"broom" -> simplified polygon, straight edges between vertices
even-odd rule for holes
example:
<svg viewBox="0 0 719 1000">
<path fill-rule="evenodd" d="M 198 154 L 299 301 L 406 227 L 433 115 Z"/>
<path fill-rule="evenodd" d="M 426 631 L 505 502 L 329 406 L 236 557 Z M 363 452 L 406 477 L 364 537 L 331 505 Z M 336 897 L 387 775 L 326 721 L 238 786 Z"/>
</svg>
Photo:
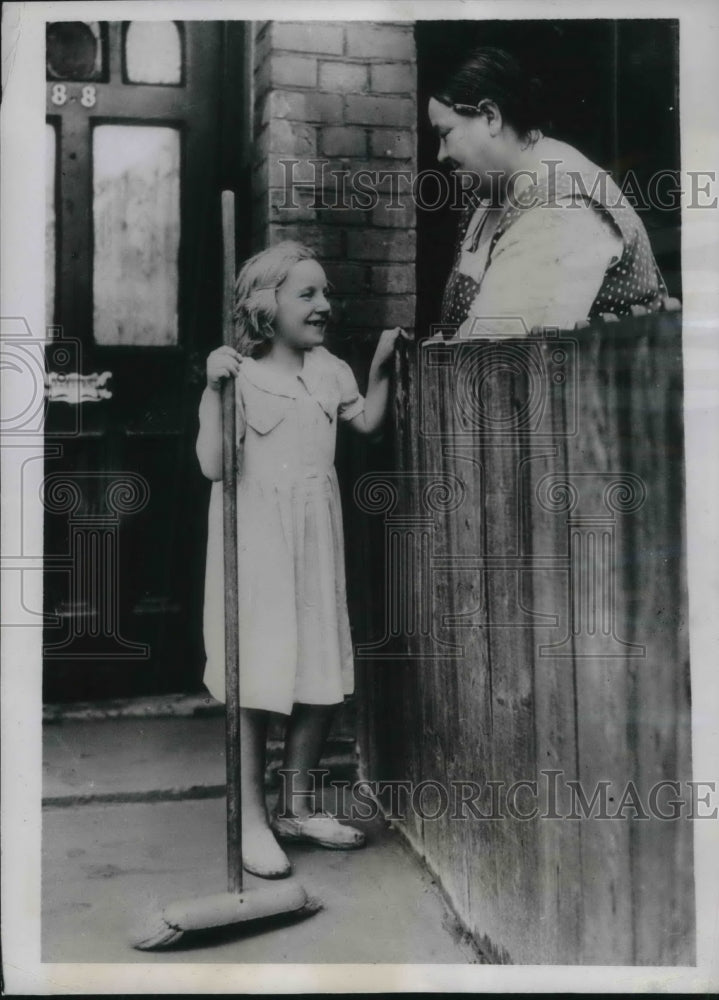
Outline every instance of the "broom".
<svg viewBox="0 0 719 1000">
<path fill-rule="evenodd" d="M 256 889 L 243 890 L 241 813 L 239 665 L 236 499 L 235 392 L 234 378 L 228 377 L 223 388 L 223 501 L 225 625 L 227 824 L 228 892 L 176 902 L 149 913 L 132 938 L 133 947 L 142 950 L 159 949 L 177 944 L 190 933 L 241 924 L 301 911 L 306 914 L 315 912 L 321 907 L 317 901 L 308 899 L 302 886 L 291 880 Z M 233 299 L 235 275 L 234 192 L 222 191 L 223 262 L 223 344 L 233 345 Z"/>
</svg>

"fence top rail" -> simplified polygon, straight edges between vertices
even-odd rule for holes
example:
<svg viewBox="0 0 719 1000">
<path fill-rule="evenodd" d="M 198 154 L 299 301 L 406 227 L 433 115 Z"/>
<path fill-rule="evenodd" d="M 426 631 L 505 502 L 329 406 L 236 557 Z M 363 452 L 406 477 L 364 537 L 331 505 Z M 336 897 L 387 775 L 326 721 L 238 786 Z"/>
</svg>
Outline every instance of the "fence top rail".
<svg viewBox="0 0 719 1000">
<path fill-rule="evenodd" d="M 494 336 L 458 337 L 456 326 L 436 324 L 431 327 L 432 332 L 429 336 L 416 338 L 411 342 L 423 345 L 440 342 L 452 345 L 474 343 L 503 343 L 508 341 L 539 340 L 550 340 L 557 337 L 573 337 L 580 338 L 596 331 L 615 336 L 632 336 L 658 325 L 664 326 L 668 323 L 680 328 L 682 317 L 681 305 L 677 299 L 666 299 L 663 310 L 652 312 L 641 306 L 632 307 L 631 315 L 622 317 L 609 313 L 576 323 L 573 328 L 562 328 L 555 326 L 535 326 L 528 330 L 519 316 L 512 332 Z"/>
</svg>

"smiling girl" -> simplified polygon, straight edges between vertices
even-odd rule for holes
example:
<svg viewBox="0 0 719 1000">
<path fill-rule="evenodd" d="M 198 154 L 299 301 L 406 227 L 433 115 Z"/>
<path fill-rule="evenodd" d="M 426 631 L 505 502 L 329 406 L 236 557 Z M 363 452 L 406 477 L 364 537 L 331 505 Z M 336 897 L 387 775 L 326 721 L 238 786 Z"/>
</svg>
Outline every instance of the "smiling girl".
<svg viewBox="0 0 719 1000">
<path fill-rule="evenodd" d="M 225 345 L 210 353 L 207 363 L 207 385 L 201 401 L 197 452 L 203 474 L 214 481 L 210 502 L 204 622 L 207 663 L 204 682 L 215 697 L 224 701 L 224 626 L 222 554 L 222 443 L 221 388 L 225 378 L 236 378 L 236 413 L 239 478 L 237 486 L 243 866 L 258 876 L 273 878 L 290 874 L 291 864 L 276 839 L 312 842 L 330 848 L 362 847 L 365 835 L 320 811 L 313 797 L 312 769 L 317 767 L 335 708 L 354 688 L 353 661 L 345 589 L 342 518 L 334 458 L 338 418 L 363 435 L 377 432 L 383 420 L 388 398 L 389 366 L 399 328 L 382 332 L 371 366 L 366 397 L 362 397 L 351 369 L 322 346 L 330 310 L 325 272 L 309 248 L 288 240 L 252 257 L 242 268 L 236 284 L 236 349 Z M 294 774 L 293 795 L 283 792 L 270 821 L 263 796 L 268 712 L 288 715 L 284 768 Z"/>
</svg>

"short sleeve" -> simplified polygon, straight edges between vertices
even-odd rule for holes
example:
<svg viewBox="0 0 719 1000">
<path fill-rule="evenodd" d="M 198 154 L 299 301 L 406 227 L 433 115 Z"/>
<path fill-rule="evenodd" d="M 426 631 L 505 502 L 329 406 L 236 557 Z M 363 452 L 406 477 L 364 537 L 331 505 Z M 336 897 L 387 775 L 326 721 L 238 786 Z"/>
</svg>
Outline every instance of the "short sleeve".
<svg viewBox="0 0 719 1000">
<path fill-rule="evenodd" d="M 338 406 L 338 416 L 340 420 L 349 421 L 364 411 L 365 403 L 364 397 L 360 394 L 356 379 L 349 365 L 345 362 L 337 359 L 337 376 L 340 392 L 340 398 Z"/>
</svg>

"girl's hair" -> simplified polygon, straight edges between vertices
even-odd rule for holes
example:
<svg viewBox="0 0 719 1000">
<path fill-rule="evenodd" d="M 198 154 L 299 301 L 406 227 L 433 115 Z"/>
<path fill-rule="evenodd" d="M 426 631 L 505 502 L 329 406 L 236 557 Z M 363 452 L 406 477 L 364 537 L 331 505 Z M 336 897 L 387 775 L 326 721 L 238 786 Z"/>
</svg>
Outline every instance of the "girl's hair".
<svg viewBox="0 0 719 1000">
<path fill-rule="evenodd" d="M 452 108 L 459 114 L 472 115 L 480 100 L 487 99 L 495 101 L 505 119 L 523 139 L 533 131 L 548 125 L 540 78 L 530 76 L 513 56 L 503 49 L 488 46 L 474 49 L 432 95 L 435 99 Z M 467 105 L 456 109 L 455 105 Z"/>
<path fill-rule="evenodd" d="M 292 267 L 301 260 L 316 259 L 315 253 L 308 247 L 296 241 L 287 240 L 259 252 L 247 260 L 240 271 L 236 282 L 233 318 L 235 322 L 236 349 L 243 356 L 257 356 L 265 352 L 274 333 L 273 325 L 277 310 L 276 291 L 286 279 Z"/>
</svg>

